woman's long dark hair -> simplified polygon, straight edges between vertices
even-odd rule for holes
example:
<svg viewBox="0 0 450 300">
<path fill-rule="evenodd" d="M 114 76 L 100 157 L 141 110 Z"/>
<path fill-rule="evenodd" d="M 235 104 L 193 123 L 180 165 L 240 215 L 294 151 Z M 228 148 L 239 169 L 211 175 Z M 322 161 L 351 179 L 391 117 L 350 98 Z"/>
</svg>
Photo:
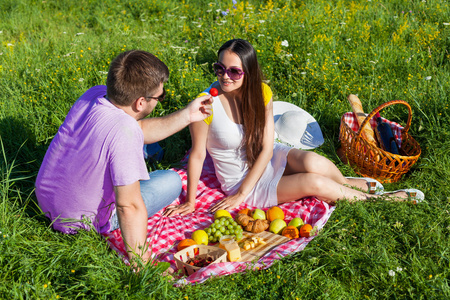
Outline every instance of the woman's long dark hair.
<svg viewBox="0 0 450 300">
<path fill-rule="evenodd" d="M 247 41 L 240 39 L 233 39 L 222 45 L 218 52 L 218 56 L 222 51 L 229 50 L 238 55 L 242 63 L 244 73 L 243 82 L 241 89 L 241 101 L 242 105 L 241 116 L 241 120 L 243 120 L 244 138 L 241 145 L 246 149 L 248 167 L 251 168 L 258 157 L 262 149 L 265 124 L 265 108 L 262 87 L 262 81 L 263 77 L 262 72 L 258 63 L 256 52 L 252 45 Z"/>
</svg>

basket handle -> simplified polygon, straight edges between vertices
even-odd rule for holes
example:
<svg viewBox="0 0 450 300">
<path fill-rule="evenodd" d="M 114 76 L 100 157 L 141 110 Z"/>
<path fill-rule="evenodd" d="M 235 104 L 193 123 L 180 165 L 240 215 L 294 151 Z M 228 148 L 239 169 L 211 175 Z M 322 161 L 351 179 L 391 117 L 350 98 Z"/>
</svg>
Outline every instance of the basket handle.
<svg viewBox="0 0 450 300">
<path fill-rule="evenodd" d="M 408 109 L 409 114 L 408 118 L 407 123 L 402 132 L 407 133 L 410 127 L 412 116 L 412 110 L 410 106 L 406 101 L 402 100 L 392 100 L 380 105 L 371 112 L 364 120 L 360 126 L 358 131 L 357 134 L 357 138 L 360 138 L 362 129 L 376 114 L 377 113 L 388 106 L 396 104 L 401 104 L 405 105 Z"/>
</svg>

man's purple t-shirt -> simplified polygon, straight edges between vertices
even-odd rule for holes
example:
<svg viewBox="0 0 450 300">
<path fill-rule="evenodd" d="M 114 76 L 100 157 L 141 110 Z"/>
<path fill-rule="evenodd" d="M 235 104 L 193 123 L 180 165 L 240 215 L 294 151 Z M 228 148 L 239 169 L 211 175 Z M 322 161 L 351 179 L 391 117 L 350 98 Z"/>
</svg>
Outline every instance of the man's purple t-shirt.
<svg viewBox="0 0 450 300">
<path fill-rule="evenodd" d="M 39 205 L 44 213 L 53 221 L 54 228 L 65 233 L 76 233 L 78 228 L 89 229 L 89 225 L 79 221 L 86 217 L 99 233 L 108 232 L 110 227 L 109 220 L 115 209 L 115 201 L 114 186 L 128 185 L 140 180 L 145 180 L 149 179 L 143 153 L 143 133 L 136 120 L 114 105 L 105 98 L 106 92 L 106 86 L 95 86 L 90 89 L 75 102 L 51 143 L 39 171 L 36 182 L 36 194 Z"/>
</svg>

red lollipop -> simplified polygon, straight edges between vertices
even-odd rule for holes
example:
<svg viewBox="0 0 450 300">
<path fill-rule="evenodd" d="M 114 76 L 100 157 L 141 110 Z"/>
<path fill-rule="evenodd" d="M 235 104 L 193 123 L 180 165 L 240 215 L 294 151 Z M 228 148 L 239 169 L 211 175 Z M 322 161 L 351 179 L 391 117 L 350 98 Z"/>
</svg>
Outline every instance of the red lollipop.
<svg viewBox="0 0 450 300">
<path fill-rule="evenodd" d="M 218 96 L 218 90 L 215 88 L 211 88 L 210 91 L 210 95 L 214 97 Z"/>
</svg>

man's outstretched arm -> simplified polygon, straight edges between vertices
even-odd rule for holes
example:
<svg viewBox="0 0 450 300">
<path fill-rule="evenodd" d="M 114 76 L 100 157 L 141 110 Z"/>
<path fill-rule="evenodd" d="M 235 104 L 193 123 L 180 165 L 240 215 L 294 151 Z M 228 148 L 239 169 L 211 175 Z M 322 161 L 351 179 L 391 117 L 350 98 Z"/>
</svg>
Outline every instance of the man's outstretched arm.
<svg viewBox="0 0 450 300">
<path fill-rule="evenodd" d="M 191 123 L 203 120 L 211 114 L 212 97 L 208 94 L 195 99 L 184 108 L 167 116 L 155 118 L 148 118 L 137 121 L 144 133 L 144 144 L 150 144 L 159 141 L 179 131 Z"/>
</svg>

